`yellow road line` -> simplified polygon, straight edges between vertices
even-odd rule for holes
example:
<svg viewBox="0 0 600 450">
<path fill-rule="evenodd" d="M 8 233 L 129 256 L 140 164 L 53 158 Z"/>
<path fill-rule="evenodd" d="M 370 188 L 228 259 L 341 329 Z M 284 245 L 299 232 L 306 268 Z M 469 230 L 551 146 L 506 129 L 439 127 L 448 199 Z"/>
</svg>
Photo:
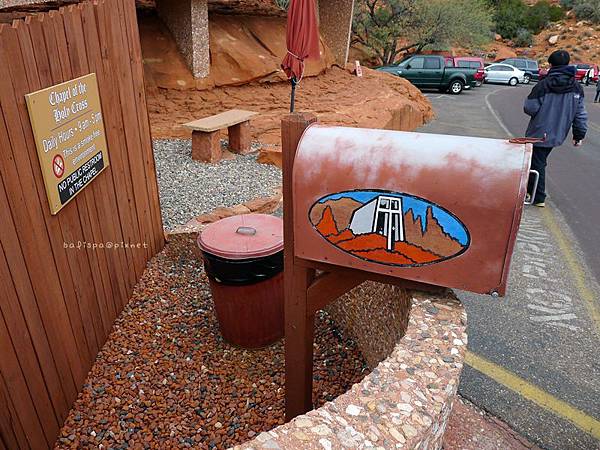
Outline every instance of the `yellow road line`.
<svg viewBox="0 0 600 450">
<path fill-rule="evenodd" d="M 596 125 L 595 123 L 589 122 L 588 121 L 588 126 L 596 131 L 600 132 L 600 126 Z"/>
<path fill-rule="evenodd" d="M 568 243 L 567 239 L 549 208 L 545 208 L 543 216 L 546 224 L 556 240 L 573 277 L 577 289 L 585 305 L 597 333 L 600 333 L 600 312 L 597 308 L 595 294 L 588 286 L 586 282 L 586 272 L 582 267 L 573 251 Z"/>
<path fill-rule="evenodd" d="M 562 418 L 566 419 L 571 422 L 577 427 L 590 435 L 596 439 L 600 440 L 600 421 L 550 394 L 500 366 L 490 361 L 467 350 L 465 357 L 465 361 L 468 365 L 502 385 L 517 393 L 526 399 L 549 411 Z"/>
</svg>

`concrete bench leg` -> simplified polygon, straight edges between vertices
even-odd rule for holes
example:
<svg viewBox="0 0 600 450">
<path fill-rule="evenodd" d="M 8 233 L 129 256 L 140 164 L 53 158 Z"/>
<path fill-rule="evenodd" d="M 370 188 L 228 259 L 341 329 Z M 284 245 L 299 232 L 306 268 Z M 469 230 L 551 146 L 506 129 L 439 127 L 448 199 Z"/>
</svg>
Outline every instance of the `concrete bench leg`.
<svg viewBox="0 0 600 450">
<path fill-rule="evenodd" d="M 229 143 L 229 147 L 234 153 L 245 154 L 251 151 L 250 143 L 251 139 L 250 134 L 250 124 L 248 120 L 239 124 L 228 127 Z"/>
<path fill-rule="evenodd" d="M 193 131 L 192 136 L 192 159 L 195 160 L 204 162 L 213 163 L 220 161 L 222 157 L 222 152 L 221 148 L 219 131 L 209 132 Z"/>
</svg>

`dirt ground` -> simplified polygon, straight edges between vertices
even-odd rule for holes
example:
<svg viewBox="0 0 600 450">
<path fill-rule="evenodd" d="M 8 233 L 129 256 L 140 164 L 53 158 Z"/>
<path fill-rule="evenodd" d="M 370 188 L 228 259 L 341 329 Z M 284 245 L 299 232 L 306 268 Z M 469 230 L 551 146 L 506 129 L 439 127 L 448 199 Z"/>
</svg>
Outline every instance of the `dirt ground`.
<svg viewBox="0 0 600 450">
<path fill-rule="evenodd" d="M 406 129 L 413 129 L 432 118 L 434 113 L 427 99 L 412 85 L 399 78 L 366 69 L 363 77 L 359 78 L 340 68 L 334 67 L 321 76 L 304 79 L 297 89 L 297 110 L 314 112 L 322 123 L 362 127 Z M 247 86 L 218 88 L 205 91 L 193 90 L 153 89 L 148 92 L 149 109 L 153 138 L 190 138 L 189 132 L 182 127 L 183 123 L 234 108 L 256 111 L 261 114 L 252 121 L 253 139 L 269 145 L 280 145 L 280 118 L 289 111 L 290 85 L 285 82 L 273 83 L 255 83 Z"/>
<path fill-rule="evenodd" d="M 554 24 L 536 36 L 534 46 L 530 49 L 524 49 L 525 53 L 545 60 L 549 56 L 552 51 L 559 49 L 565 49 L 571 53 L 572 62 L 600 63 L 600 25 L 593 25 L 588 22 L 584 21 L 579 22 L 575 19 L 570 19 L 566 21 Z M 558 41 L 555 45 L 549 44 L 548 39 L 555 35 L 559 36 Z"/>
</svg>

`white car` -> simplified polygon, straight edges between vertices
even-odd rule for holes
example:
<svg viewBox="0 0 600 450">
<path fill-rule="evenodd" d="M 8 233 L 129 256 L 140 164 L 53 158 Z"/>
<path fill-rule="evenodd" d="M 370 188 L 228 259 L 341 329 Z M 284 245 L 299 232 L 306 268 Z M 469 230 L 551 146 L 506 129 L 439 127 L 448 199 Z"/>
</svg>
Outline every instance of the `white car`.
<svg viewBox="0 0 600 450">
<path fill-rule="evenodd" d="M 515 86 L 519 83 L 524 83 L 526 74 L 525 72 L 511 65 L 498 63 L 496 64 L 491 64 L 484 69 L 486 74 L 485 82 L 494 83 L 505 83 L 511 86 Z"/>
</svg>

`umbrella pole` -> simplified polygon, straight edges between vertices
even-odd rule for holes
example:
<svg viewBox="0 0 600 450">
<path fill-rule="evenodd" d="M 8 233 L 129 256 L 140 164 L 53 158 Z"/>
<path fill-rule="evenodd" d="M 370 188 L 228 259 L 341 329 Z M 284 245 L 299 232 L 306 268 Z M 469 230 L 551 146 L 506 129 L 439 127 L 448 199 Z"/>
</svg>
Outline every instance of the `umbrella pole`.
<svg viewBox="0 0 600 450">
<path fill-rule="evenodd" d="M 292 88 L 291 93 L 290 112 L 291 113 L 293 113 L 295 108 L 295 94 L 297 82 L 295 77 L 293 77 L 290 79 Z"/>
</svg>

